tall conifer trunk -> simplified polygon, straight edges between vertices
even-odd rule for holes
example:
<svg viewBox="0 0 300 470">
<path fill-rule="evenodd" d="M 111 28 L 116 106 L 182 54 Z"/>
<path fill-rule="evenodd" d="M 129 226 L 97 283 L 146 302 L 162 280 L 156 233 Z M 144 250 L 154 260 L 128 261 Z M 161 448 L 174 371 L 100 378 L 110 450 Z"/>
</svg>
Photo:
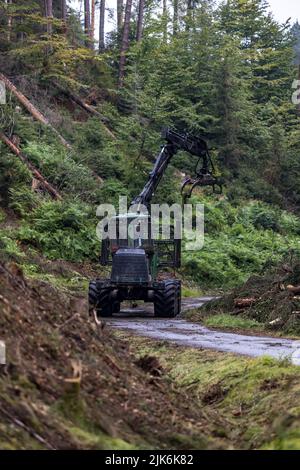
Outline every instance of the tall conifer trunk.
<svg viewBox="0 0 300 470">
<path fill-rule="evenodd" d="M 47 18 L 48 19 L 47 24 L 47 32 L 48 34 L 52 34 L 52 30 L 53 30 L 52 26 L 53 12 L 53 1 L 51 0 L 45 0 L 45 15 Z"/>
<path fill-rule="evenodd" d="M 126 56 L 129 46 L 129 34 L 131 14 L 132 4 L 132 0 L 126 0 L 124 27 L 122 41 L 120 57 L 119 66 L 119 80 L 118 85 L 120 89 L 123 86 L 125 74 Z"/>
<path fill-rule="evenodd" d="M 84 29 L 86 37 L 86 45 L 87 47 L 91 47 L 90 36 L 91 25 L 90 18 L 90 0 L 84 0 Z"/>
<path fill-rule="evenodd" d="M 105 46 L 104 34 L 105 18 L 105 0 L 100 0 L 100 13 L 99 32 L 99 52 L 103 50 L 104 50 Z"/>
<path fill-rule="evenodd" d="M 117 0 L 117 30 L 118 34 L 120 34 L 123 24 L 123 0 Z"/>
<path fill-rule="evenodd" d="M 143 32 L 143 24 L 144 12 L 145 0 L 139 0 L 138 21 L 137 19 L 137 30 L 136 39 L 138 42 L 141 41 Z"/>
</svg>

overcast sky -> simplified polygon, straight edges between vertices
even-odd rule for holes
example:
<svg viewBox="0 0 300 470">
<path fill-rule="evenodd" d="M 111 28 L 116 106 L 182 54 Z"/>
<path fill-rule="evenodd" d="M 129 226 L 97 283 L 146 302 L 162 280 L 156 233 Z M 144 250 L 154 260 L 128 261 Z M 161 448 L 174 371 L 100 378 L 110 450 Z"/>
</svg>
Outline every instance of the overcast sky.
<svg viewBox="0 0 300 470">
<path fill-rule="evenodd" d="M 276 19 L 281 20 L 279 21 L 284 21 L 291 16 L 293 20 L 300 20 L 300 4 L 299 0 L 269 0 L 270 7 L 273 12 Z"/>
<path fill-rule="evenodd" d="M 278 21 L 285 22 L 290 16 L 292 19 L 292 21 L 300 20 L 300 0 L 268 0 L 270 5 L 270 9 L 273 13 L 275 17 Z M 69 3 L 74 7 L 78 9 L 81 4 L 81 9 L 83 9 L 83 0 L 71 0 Z M 116 9 L 117 0 L 106 0 L 106 7 L 112 9 Z M 107 19 L 106 24 L 106 32 L 110 31 L 114 26 L 114 21 Z M 97 10 L 97 20 L 99 14 Z M 97 37 L 97 30 L 96 35 Z"/>
</svg>

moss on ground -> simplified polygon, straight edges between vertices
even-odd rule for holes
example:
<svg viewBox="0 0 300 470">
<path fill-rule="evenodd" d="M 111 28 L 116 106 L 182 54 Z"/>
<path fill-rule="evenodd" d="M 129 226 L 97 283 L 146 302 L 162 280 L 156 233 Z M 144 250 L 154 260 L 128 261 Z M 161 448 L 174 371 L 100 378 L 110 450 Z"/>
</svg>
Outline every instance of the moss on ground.
<svg viewBox="0 0 300 470">
<path fill-rule="evenodd" d="M 172 383 L 180 387 L 181 391 L 192 393 L 197 404 L 204 411 L 214 412 L 217 425 L 214 434 L 221 436 L 236 449 L 255 449 L 259 448 L 276 449 L 300 449 L 300 408 L 299 404 L 300 384 L 300 368 L 292 365 L 288 360 L 279 361 L 268 357 L 264 357 L 257 359 L 242 357 L 206 350 L 185 349 L 180 347 L 173 347 L 165 342 L 157 342 L 143 338 L 130 337 L 131 347 L 134 353 L 140 356 L 156 356 Z"/>
</svg>

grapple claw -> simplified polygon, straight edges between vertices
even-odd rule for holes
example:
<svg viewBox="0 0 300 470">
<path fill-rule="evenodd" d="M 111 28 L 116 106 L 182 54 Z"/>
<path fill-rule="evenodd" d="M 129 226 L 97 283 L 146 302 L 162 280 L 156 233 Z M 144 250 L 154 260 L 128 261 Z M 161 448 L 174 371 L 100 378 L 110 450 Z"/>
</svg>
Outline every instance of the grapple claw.
<svg viewBox="0 0 300 470">
<path fill-rule="evenodd" d="M 213 193 L 222 194 L 222 183 L 214 176 L 210 173 L 205 174 L 201 174 L 194 178 L 186 178 L 182 185 L 181 189 L 181 193 L 183 200 L 184 204 L 191 196 L 196 186 L 202 187 L 207 186 L 211 186 L 213 190 Z M 217 192 L 216 188 L 220 188 Z"/>
</svg>

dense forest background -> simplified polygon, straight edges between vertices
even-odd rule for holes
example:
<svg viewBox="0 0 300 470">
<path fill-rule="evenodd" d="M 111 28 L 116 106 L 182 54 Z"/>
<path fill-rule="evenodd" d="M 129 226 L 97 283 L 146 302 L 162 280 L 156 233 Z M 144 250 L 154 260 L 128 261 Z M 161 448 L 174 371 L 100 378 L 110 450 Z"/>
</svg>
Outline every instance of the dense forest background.
<svg viewBox="0 0 300 470">
<path fill-rule="evenodd" d="M 239 284 L 251 273 L 259 272 L 286 255 L 299 251 L 300 147 L 299 106 L 291 101 L 298 94 L 293 81 L 300 77 L 300 25 L 288 22 L 280 25 L 273 17 L 265 0 L 230 0 L 219 3 L 208 0 L 163 0 L 117 1 L 116 29 L 104 36 L 105 18 L 112 13 L 106 8 L 105 0 L 81 2 L 82 11 L 72 9 L 66 0 L 29 1 L 1 0 L 0 5 L 0 70 L 45 118 L 43 124 L 24 108 L 11 90 L 7 89 L 7 103 L 0 106 L 0 128 L 2 139 L 0 146 L 0 249 L 4 255 L 17 260 L 31 276 L 40 269 L 27 259 L 37 252 L 50 259 L 64 259 L 76 262 L 97 260 L 99 245 L 95 235 L 97 205 L 103 202 L 117 202 L 119 195 L 135 196 L 142 187 L 161 143 L 160 132 L 163 127 L 170 126 L 195 133 L 207 139 L 216 166 L 226 181 L 224 195 L 218 196 L 200 190 L 193 200 L 206 203 L 206 242 L 202 252 L 184 252 L 182 276 L 206 288 L 223 288 Z M 180 154 L 174 160 L 155 198 L 162 202 L 179 201 L 180 174 L 193 171 L 193 162 L 184 154 Z M 10 140 L 58 192 L 61 198 L 55 198 L 42 188 L 33 188 L 32 171 L 14 155 L 4 142 L 3 136 Z M 99 42 L 95 40 L 95 15 L 100 9 Z"/>
</svg>

